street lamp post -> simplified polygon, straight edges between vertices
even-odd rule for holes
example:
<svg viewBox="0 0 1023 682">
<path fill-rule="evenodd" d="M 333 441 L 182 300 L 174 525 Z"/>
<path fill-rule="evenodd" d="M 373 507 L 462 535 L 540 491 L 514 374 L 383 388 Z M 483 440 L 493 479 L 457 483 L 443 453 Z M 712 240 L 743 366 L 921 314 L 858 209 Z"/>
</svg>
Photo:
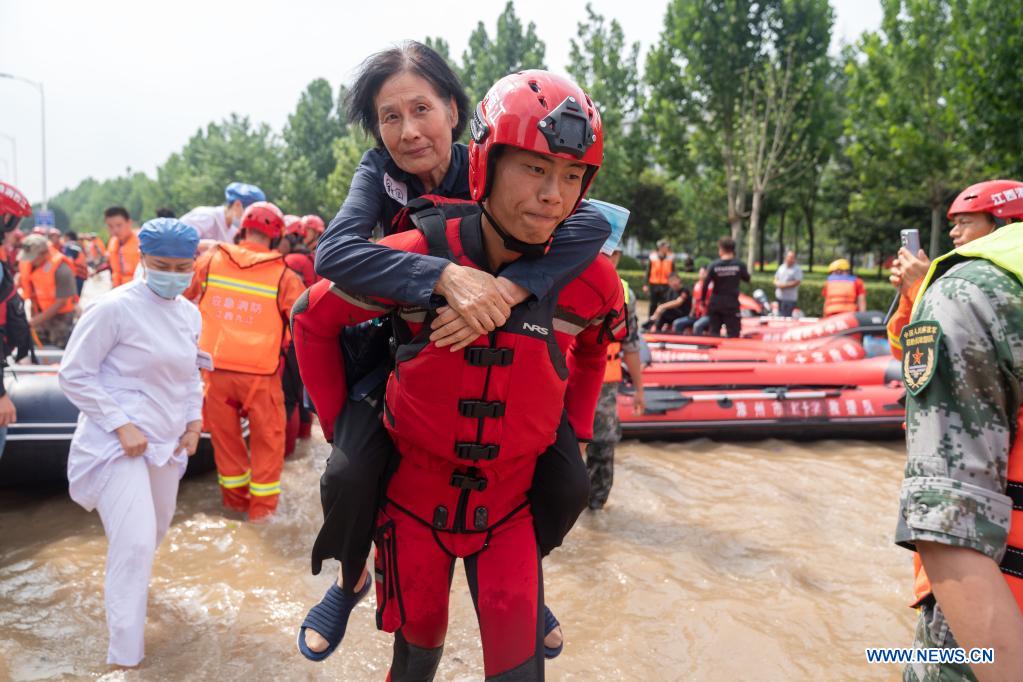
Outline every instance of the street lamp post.
<svg viewBox="0 0 1023 682">
<path fill-rule="evenodd" d="M 16 138 L 14 136 L 1 132 L 0 131 L 0 136 L 8 140 L 11 146 L 12 150 L 13 179 L 15 185 L 18 185 L 17 154 Z"/>
<path fill-rule="evenodd" d="M 8 73 L 0 73 L 0 78 L 6 78 L 23 82 L 37 88 L 40 96 L 41 110 L 41 131 L 42 165 L 42 207 L 44 211 L 48 208 L 47 182 L 46 161 L 46 134 L 45 111 L 45 100 L 43 84 L 42 83 Z"/>
</svg>

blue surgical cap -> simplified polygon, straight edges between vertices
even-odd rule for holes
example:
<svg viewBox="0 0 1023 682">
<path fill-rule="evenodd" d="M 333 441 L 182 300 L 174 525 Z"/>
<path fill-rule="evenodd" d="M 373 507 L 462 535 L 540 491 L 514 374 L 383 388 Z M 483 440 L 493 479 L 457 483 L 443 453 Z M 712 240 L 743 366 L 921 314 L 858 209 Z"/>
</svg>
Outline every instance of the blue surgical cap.
<svg viewBox="0 0 1023 682">
<path fill-rule="evenodd" d="M 232 182 L 225 188 L 225 197 L 228 204 L 238 201 L 246 208 L 253 203 L 266 200 L 264 192 L 257 186 L 245 183 L 237 182 Z"/>
<path fill-rule="evenodd" d="M 194 258 L 198 247 L 199 237 L 197 230 L 193 227 L 173 218 L 158 218 L 148 221 L 144 224 L 138 234 L 140 252 L 144 254 L 171 258 Z"/>
<path fill-rule="evenodd" d="M 588 202 L 595 207 L 601 212 L 611 225 L 611 233 L 601 249 L 601 252 L 609 255 L 619 248 L 630 213 L 628 209 L 612 203 L 592 199 Z"/>
</svg>

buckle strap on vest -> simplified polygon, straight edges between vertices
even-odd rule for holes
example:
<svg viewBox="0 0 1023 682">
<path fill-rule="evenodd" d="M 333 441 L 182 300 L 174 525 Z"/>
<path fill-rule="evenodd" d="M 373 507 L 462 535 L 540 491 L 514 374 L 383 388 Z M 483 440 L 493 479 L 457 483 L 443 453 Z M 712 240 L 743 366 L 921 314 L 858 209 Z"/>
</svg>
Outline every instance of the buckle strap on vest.
<svg viewBox="0 0 1023 682">
<path fill-rule="evenodd" d="M 1023 579 L 1023 549 L 1010 545 L 1006 547 L 1006 552 L 999 566 L 1002 572 L 1017 578 Z"/>
<path fill-rule="evenodd" d="M 1016 511 L 1023 511 L 1023 483 L 1018 482 L 1008 481 L 1006 494 L 1012 499 L 1013 509 Z"/>
<path fill-rule="evenodd" d="M 487 479 L 482 477 L 475 477 L 468 474 L 455 472 L 452 475 L 450 483 L 451 486 L 465 490 L 473 490 L 479 492 L 484 491 L 487 486 Z"/>
<path fill-rule="evenodd" d="M 512 348 L 493 348 L 476 346 L 466 348 L 464 355 L 466 361 L 469 365 L 482 367 L 493 366 L 508 366 L 512 364 L 514 352 Z"/>
<path fill-rule="evenodd" d="M 455 449 L 456 455 L 459 459 L 478 460 L 494 460 L 498 455 L 499 449 L 499 445 L 491 444 L 469 443 L 455 443 Z"/>
<path fill-rule="evenodd" d="M 498 401 L 489 401 L 464 399 L 459 401 L 459 414 L 464 417 L 473 418 L 496 418 L 503 417 L 505 413 L 505 403 Z"/>
</svg>

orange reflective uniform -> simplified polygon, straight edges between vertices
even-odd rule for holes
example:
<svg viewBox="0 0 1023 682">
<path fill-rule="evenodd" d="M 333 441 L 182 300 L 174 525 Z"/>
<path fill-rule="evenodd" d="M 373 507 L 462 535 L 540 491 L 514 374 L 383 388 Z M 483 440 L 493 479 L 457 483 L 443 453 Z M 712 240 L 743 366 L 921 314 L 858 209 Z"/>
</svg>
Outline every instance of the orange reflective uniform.
<svg viewBox="0 0 1023 682">
<path fill-rule="evenodd" d="M 649 266 L 648 283 L 652 285 L 667 285 L 669 276 L 674 271 L 674 254 L 670 252 L 662 258 L 657 252 L 649 254 Z"/>
<path fill-rule="evenodd" d="M 606 350 L 607 354 L 607 361 L 603 383 L 618 383 L 622 381 L 623 375 L 621 365 L 621 344 L 616 342 L 608 345 Z"/>
<path fill-rule="evenodd" d="M 114 288 L 132 281 L 136 269 L 140 259 L 138 240 L 134 230 L 131 237 L 122 245 L 117 237 L 112 237 L 109 243 L 108 249 L 112 283 Z"/>
<path fill-rule="evenodd" d="M 902 330 L 910 321 L 913 307 L 923 281 L 921 278 L 906 293 L 901 296 L 897 310 L 890 319 L 886 327 L 891 353 L 897 359 L 901 360 L 903 356 L 900 339 Z"/>
<path fill-rule="evenodd" d="M 603 383 L 620 383 L 623 378 L 623 374 L 621 364 L 621 342 L 613 342 L 608 345 L 606 350 L 607 358 Z M 620 279 L 624 294 L 624 299 L 627 309 L 632 303 L 632 291 L 628 284 L 624 279 Z"/>
<path fill-rule="evenodd" d="M 824 306 L 823 313 L 825 317 L 842 313 L 858 311 L 856 278 L 851 276 L 847 278 L 835 279 L 828 278 L 823 288 Z"/>
<path fill-rule="evenodd" d="M 26 301 L 31 301 L 35 295 L 32 286 L 31 275 L 33 270 L 31 261 L 18 261 L 18 282 L 22 299 Z"/>
<path fill-rule="evenodd" d="M 89 275 L 88 272 L 88 267 L 86 257 L 83 249 L 80 249 L 73 261 L 73 270 L 76 278 L 83 279 L 87 279 Z"/>
<path fill-rule="evenodd" d="M 1007 492 L 1013 500 L 1013 507 L 1010 518 L 1010 528 L 1007 539 L 1006 559 L 1023 557 L 1023 409 L 1018 413 L 1016 437 L 1009 454 L 1007 472 Z M 914 552 L 914 593 L 915 599 L 913 606 L 919 605 L 932 591 L 931 586 L 918 553 Z M 1023 613 L 1023 572 L 1017 572 L 1005 566 L 1003 561 L 1001 571 L 1014 596 L 1019 608 Z"/>
<path fill-rule="evenodd" d="M 85 241 L 83 245 L 86 252 L 87 258 L 90 262 L 97 263 L 107 258 L 107 249 L 102 241 L 99 237 L 95 237 Z"/>
<path fill-rule="evenodd" d="M 211 433 L 223 502 L 229 508 L 248 512 L 250 520 L 266 517 L 276 509 L 281 488 L 280 479 L 284 458 L 285 408 L 278 367 L 290 309 L 304 289 L 301 279 L 286 266 L 281 255 L 253 242 L 243 241 L 237 246 L 221 243 L 201 256 L 197 263 L 195 279 L 185 296 L 197 301 L 204 321 L 199 347 L 212 355 L 214 370 L 204 372 L 206 391 L 203 412 L 205 428 Z M 239 417 L 249 418 L 249 447 L 244 442 Z"/>
<path fill-rule="evenodd" d="M 39 314 L 46 310 L 57 301 L 56 271 L 61 264 L 66 264 L 73 273 L 74 266 L 71 260 L 63 254 L 51 247 L 47 260 L 42 266 L 34 268 L 31 262 L 22 262 L 29 267 L 27 281 L 29 283 L 30 299 L 33 305 L 33 314 Z M 58 310 L 58 314 L 70 313 L 74 310 L 74 306 L 78 299 L 77 296 L 71 296 Z M 21 267 L 21 272 L 25 273 L 25 268 Z"/>
</svg>

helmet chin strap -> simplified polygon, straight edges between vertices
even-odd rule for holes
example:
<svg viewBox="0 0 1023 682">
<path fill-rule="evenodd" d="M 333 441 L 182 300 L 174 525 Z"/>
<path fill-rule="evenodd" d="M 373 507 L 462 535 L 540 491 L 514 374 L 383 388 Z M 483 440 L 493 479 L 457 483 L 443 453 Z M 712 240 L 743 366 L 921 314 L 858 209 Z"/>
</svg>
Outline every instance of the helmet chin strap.
<svg viewBox="0 0 1023 682">
<path fill-rule="evenodd" d="M 494 229 L 502 239 L 504 247 L 509 250 L 521 254 L 524 258 L 531 259 L 539 258 L 545 255 L 549 249 L 553 239 L 553 235 L 542 243 L 530 243 L 524 242 L 516 238 L 503 229 L 491 214 L 486 209 L 482 200 L 479 205 L 482 212 Z"/>
</svg>

